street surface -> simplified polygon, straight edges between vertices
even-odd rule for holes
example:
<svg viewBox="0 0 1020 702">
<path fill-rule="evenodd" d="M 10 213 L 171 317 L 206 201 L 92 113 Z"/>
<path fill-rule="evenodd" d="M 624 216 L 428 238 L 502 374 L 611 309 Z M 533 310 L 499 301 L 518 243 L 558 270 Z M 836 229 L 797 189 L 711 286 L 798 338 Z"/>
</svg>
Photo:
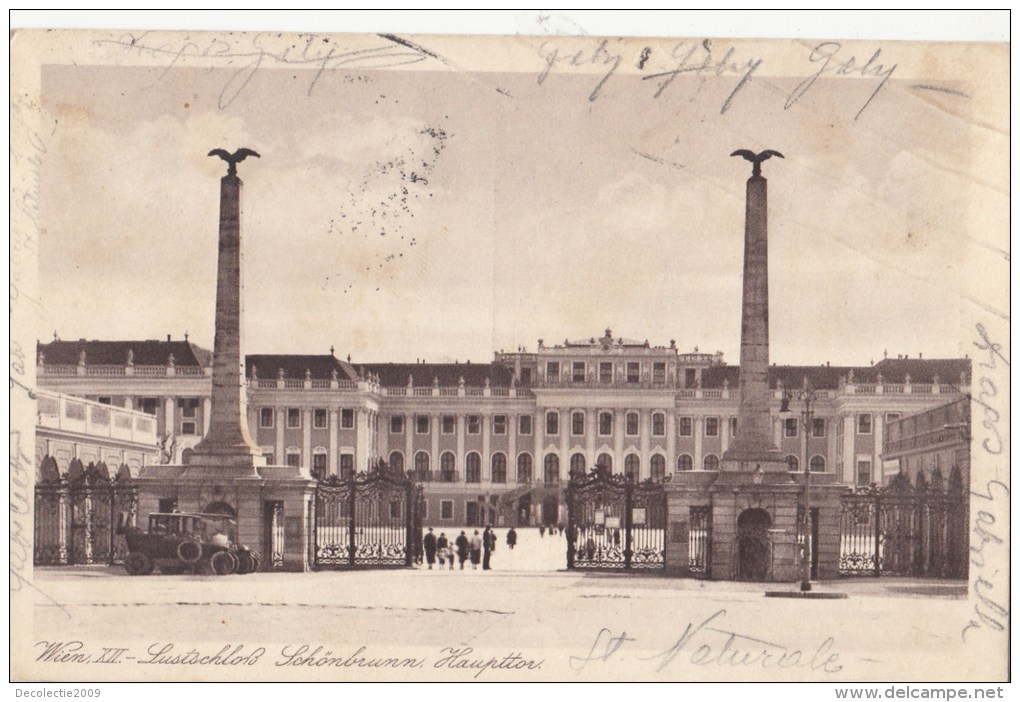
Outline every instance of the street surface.
<svg viewBox="0 0 1020 702">
<path fill-rule="evenodd" d="M 121 568 L 88 567 L 37 569 L 34 583 L 51 601 L 37 595 L 30 639 L 12 653 L 18 662 L 32 661 L 39 678 L 151 679 L 155 676 L 184 680 L 325 679 L 579 680 L 596 679 L 687 680 L 991 680 L 1005 676 L 1005 637 L 987 627 L 970 630 L 964 644 L 960 634 L 974 615 L 963 583 L 925 580 L 844 580 L 816 585 L 816 590 L 848 592 L 848 600 L 765 599 L 765 590 L 796 589 L 796 585 L 679 580 L 660 576 L 566 572 L 563 535 L 539 537 L 537 530 L 519 530 L 518 546 L 510 553 L 502 530 L 491 571 L 414 569 L 267 573 L 244 576 L 127 576 Z"/>
</svg>

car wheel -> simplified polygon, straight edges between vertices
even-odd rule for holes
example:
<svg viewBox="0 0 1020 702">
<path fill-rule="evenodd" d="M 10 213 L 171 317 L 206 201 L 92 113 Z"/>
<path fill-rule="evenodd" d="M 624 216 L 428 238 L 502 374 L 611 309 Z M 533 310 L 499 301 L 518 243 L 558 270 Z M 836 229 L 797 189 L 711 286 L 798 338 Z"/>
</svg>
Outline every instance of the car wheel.
<svg viewBox="0 0 1020 702">
<path fill-rule="evenodd" d="M 249 552 L 243 551 L 237 554 L 238 563 L 237 572 L 240 576 L 254 572 L 255 568 L 255 563 L 252 556 Z"/>
<path fill-rule="evenodd" d="M 227 551 L 220 551 L 212 555 L 210 562 L 210 566 L 213 572 L 219 575 L 228 575 L 235 572 L 238 564 L 235 556 L 231 553 Z"/>
<path fill-rule="evenodd" d="M 186 563 L 193 564 L 199 561 L 202 555 L 202 545 L 196 541 L 190 540 L 186 540 L 178 544 L 176 551 L 179 559 Z"/>
<path fill-rule="evenodd" d="M 129 554 L 125 560 L 125 568 L 128 574 L 134 576 L 150 574 L 154 570 L 154 565 L 152 561 L 145 553 L 136 551 Z"/>
</svg>

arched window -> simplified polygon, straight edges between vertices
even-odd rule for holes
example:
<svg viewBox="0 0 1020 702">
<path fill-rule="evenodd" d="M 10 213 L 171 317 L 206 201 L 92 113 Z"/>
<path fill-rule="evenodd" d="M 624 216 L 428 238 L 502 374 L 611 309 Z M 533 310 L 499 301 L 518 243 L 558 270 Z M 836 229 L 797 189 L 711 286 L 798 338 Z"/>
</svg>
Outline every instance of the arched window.
<svg viewBox="0 0 1020 702">
<path fill-rule="evenodd" d="M 559 457 L 555 454 L 548 454 L 544 460 L 544 482 L 547 484 L 554 484 L 559 482 Z"/>
<path fill-rule="evenodd" d="M 403 472 L 404 468 L 404 457 L 401 451 L 393 451 L 389 456 L 389 464 L 392 469 L 396 471 Z"/>
<path fill-rule="evenodd" d="M 602 453 L 597 457 L 596 466 L 598 470 L 607 474 L 611 474 L 613 469 L 613 460 L 611 455 L 607 453 Z"/>
<path fill-rule="evenodd" d="M 427 474 L 430 469 L 430 457 L 428 453 L 424 451 L 420 451 L 415 455 L 414 462 L 414 469 L 417 475 Z"/>
<path fill-rule="evenodd" d="M 491 459 L 491 481 L 494 483 L 506 483 L 507 479 L 507 465 L 506 456 L 502 453 L 494 453 Z"/>
<path fill-rule="evenodd" d="M 442 482 L 456 482 L 456 457 L 451 451 L 445 451 L 440 458 L 440 478 Z"/>
<path fill-rule="evenodd" d="M 570 472 L 572 476 L 575 475 L 580 477 L 585 475 L 586 467 L 586 460 L 583 453 L 575 453 L 571 456 L 570 463 Z"/>
<path fill-rule="evenodd" d="M 712 454 L 707 454 L 704 459 L 704 470 L 709 471 L 717 471 L 719 468 L 719 459 L 716 455 Z"/>
<path fill-rule="evenodd" d="M 786 460 L 789 472 L 795 472 L 799 470 L 799 460 L 796 455 L 790 454 L 786 456 Z"/>
<path fill-rule="evenodd" d="M 481 483 L 481 465 L 479 453 L 471 452 L 466 456 L 465 471 L 465 483 Z"/>
<path fill-rule="evenodd" d="M 531 455 L 527 453 L 522 453 L 518 456 L 517 463 L 517 482 L 526 484 L 532 482 L 533 478 L 533 463 Z"/>
<path fill-rule="evenodd" d="M 825 458 L 821 455 L 816 455 L 811 458 L 810 463 L 810 472 L 824 472 L 826 464 Z"/>
<path fill-rule="evenodd" d="M 683 454 L 678 457 L 677 464 L 677 471 L 682 472 L 693 471 L 693 457 L 687 454 Z"/>
<path fill-rule="evenodd" d="M 654 454 L 650 460 L 650 476 L 652 480 L 662 482 L 665 477 L 665 457 L 660 454 Z"/>
<path fill-rule="evenodd" d="M 636 454 L 632 453 L 625 456 L 624 473 L 628 480 L 637 482 L 640 477 L 640 457 Z"/>
</svg>

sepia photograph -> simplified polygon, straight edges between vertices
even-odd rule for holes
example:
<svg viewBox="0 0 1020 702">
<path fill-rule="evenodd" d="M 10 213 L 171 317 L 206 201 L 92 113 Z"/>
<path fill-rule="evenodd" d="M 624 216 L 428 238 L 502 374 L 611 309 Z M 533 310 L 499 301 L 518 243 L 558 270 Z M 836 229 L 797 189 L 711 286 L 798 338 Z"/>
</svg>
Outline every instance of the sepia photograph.
<svg viewBox="0 0 1020 702">
<path fill-rule="evenodd" d="M 985 683 L 969 695 L 994 697 L 1009 676 L 1009 201 L 1009 42 L 591 36 L 565 15 L 532 13 L 516 35 L 129 30 L 19 30 L 11 33 L 10 675 L 12 682 L 440 682 L 662 681 L 824 683 L 886 697 L 939 696 L 912 684 Z"/>
</svg>

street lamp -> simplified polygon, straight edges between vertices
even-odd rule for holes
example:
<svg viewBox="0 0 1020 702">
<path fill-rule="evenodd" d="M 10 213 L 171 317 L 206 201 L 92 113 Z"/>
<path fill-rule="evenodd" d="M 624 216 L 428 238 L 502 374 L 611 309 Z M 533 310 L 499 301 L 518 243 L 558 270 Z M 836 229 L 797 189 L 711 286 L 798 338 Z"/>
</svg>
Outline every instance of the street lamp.
<svg viewBox="0 0 1020 702">
<path fill-rule="evenodd" d="M 811 388 L 805 376 L 801 390 L 795 393 L 788 391 L 784 392 L 781 402 L 780 414 L 786 419 L 791 415 L 790 402 L 795 399 L 802 401 L 804 405 L 800 415 L 804 434 L 803 465 L 804 478 L 802 532 L 804 536 L 804 544 L 802 552 L 802 574 L 800 586 L 800 591 L 807 592 L 811 590 L 811 555 L 810 551 L 814 548 L 811 531 L 811 510 L 809 450 L 809 442 L 813 421 L 813 404 L 817 397 L 817 392 Z"/>
</svg>

